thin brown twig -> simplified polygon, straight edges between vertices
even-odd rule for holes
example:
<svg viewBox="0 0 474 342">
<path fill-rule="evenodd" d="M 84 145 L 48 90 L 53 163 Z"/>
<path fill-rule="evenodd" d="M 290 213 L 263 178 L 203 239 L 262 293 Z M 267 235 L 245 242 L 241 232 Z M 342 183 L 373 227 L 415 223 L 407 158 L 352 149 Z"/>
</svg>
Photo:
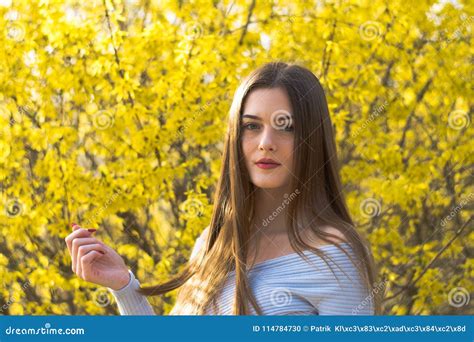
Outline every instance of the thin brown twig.
<svg viewBox="0 0 474 342">
<path fill-rule="evenodd" d="M 399 291 L 393 295 L 389 297 L 384 298 L 384 302 L 392 299 L 396 297 L 405 291 L 409 288 L 415 285 L 424 275 L 431 267 L 433 264 L 456 239 L 460 236 L 463 231 L 473 219 L 474 216 L 471 216 L 457 231 L 454 236 L 436 255 L 425 267 L 423 270 L 414 280 L 410 281 L 405 285 Z"/>
<path fill-rule="evenodd" d="M 123 81 L 125 78 L 125 74 L 123 68 L 122 70 L 120 59 L 118 53 L 117 47 L 116 47 L 113 35 L 113 31 L 110 18 L 109 12 L 107 7 L 106 0 L 103 0 L 103 3 L 105 11 L 105 15 L 107 24 L 109 31 L 112 46 L 114 51 L 114 55 L 115 61 L 119 70 L 119 75 L 122 79 Z M 133 108 L 135 104 L 135 103 L 131 94 L 129 90 L 127 90 L 128 98 L 128 100 Z M 137 122 L 138 128 L 142 130 L 143 126 L 139 118 L 135 112 L 135 117 Z"/>
</svg>

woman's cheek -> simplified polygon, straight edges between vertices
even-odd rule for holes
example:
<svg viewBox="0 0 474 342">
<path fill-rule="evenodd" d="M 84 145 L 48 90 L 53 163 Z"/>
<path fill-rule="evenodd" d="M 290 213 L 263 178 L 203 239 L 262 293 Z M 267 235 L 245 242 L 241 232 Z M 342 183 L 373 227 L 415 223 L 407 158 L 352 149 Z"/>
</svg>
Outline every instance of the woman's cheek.
<svg viewBox="0 0 474 342">
<path fill-rule="evenodd" d="M 251 157 L 251 150 L 249 145 L 248 142 L 243 142 L 242 145 L 243 156 L 246 164 L 249 165 L 250 165 Z"/>
</svg>

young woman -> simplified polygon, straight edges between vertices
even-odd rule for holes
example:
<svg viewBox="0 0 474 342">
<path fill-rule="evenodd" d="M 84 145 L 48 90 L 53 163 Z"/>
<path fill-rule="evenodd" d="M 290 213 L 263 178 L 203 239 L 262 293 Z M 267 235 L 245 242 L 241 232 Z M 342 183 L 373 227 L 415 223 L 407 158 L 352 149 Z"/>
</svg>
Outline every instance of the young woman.
<svg viewBox="0 0 474 342">
<path fill-rule="evenodd" d="M 264 64 L 245 78 L 236 92 L 231 107 L 225 142 L 220 179 L 217 185 L 211 222 L 196 241 L 189 262 L 181 273 L 164 283 L 143 287 L 116 252 L 92 236 L 94 232 L 74 225 L 74 231 L 65 239 L 72 258 L 72 269 L 82 279 L 107 287 L 115 297 L 121 314 L 155 314 L 145 296 L 159 295 L 178 288 L 177 300 L 171 314 L 226 315 L 289 315 L 293 314 L 346 315 L 360 314 L 371 315 L 379 312 L 379 300 L 373 294 L 376 272 L 369 246 L 356 230 L 346 206 L 339 177 L 333 129 L 323 88 L 314 74 L 304 67 L 280 62 Z"/>
</svg>

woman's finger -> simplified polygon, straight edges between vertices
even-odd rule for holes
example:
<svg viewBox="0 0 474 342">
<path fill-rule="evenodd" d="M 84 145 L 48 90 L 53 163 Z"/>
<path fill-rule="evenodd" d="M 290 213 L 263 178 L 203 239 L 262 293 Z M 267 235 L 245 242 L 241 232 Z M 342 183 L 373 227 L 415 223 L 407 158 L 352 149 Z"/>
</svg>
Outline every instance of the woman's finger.
<svg viewBox="0 0 474 342">
<path fill-rule="evenodd" d="M 81 228 L 87 229 L 90 232 L 94 232 L 98 229 L 92 228 L 86 228 L 82 227 L 79 225 L 75 223 L 72 223 L 71 226 L 73 231 L 74 231 Z"/>
<path fill-rule="evenodd" d="M 84 237 L 82 238 L 76 238 L 71 242 L 72 246 L 71 245 L 72 253 L 71 251 L 72 261 L 72 268 L 73 272 L 77 272 L 76 265 L 77 267 L 78 253 L 78 248 L 83 245 L 99 243 L 97 239 L 92 237 Z"/>
<path fill-rule="evenodd" d="M 95 230 L 89 230 L 81 228 L 76 228 L 76 230 L 69 234 L 65 239 L 69 252 L 72 256 L 72 242 L 75 238 L 82 237 L 86 237 L 91 236 L 94 231 L 95 233 Z"/>
<path fill-rule="evenodd" d="M 87 281 L 89 281 L 88 275 L 89 276 L 88 270 L 91 270 L 90 264 L 91 265 L 99 258 L 104 255 L 99 252 L 95 250 L 92 250 L 81 258 L 81 264 L 82 274 L 78 276 Z"/>
<path fill-rule="evenodd" d="M 102 255 L 106 253 L 106 251 L 103 245 L 98 243 L 94 243 L 92 244 L 82 245 L 78 248 L 77 259 L 76 270 L 76 274 L 81 277 L 82 277 L 82 261 L 81 259 L 89 252 L 94 250 L 97 251 L 102 254 Z"/>
<path fill-rule="evenodd" d="M 73 231 L 77 230 L 78 229 L 82 228 L 86 229 L 91 232 L 94 232 L 98 229 L 92 228 L 86 228 L 82 227 L 79 225 L 75 223 L 72 223 L 71 226 Z"/>
</svg>

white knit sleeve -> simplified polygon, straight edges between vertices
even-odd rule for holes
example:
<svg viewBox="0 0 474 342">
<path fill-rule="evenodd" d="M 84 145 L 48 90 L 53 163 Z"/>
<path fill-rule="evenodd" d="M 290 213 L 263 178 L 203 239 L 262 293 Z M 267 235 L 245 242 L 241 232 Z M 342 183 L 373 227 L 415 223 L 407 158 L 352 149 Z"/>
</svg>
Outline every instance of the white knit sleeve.
<svg viewBox="0 0 474 342">
<path fill-rule="evenodd" d="M 128 284 L 121 289 L 115 290 L 107 287 L 114 297 L 117 303 L 121 315 L 156 315 L 147 299 L 147 297 L 135 291 L 139 288 L 140 284 L 131 270 L 129 270 L 130 280 Z M 194 258 L 205 243 L 206 235 L 209 229 L 206 229 L 199 237 L 196 241 L 190 257 L 190 259 Z"/>
<path fill-rule="evenodd" d="M 112 289 L 107 287 L 114 297 L 116 301 L 121 315 L 156 315 L 148 301 L 146 296 L 141 294 L 136 291 L 140 285 L 139 281 L 136 278 L 131 270 L 129 270 L 130 280 L 128 284 L 121 289 L 117 290 Z"/>
</svg>

